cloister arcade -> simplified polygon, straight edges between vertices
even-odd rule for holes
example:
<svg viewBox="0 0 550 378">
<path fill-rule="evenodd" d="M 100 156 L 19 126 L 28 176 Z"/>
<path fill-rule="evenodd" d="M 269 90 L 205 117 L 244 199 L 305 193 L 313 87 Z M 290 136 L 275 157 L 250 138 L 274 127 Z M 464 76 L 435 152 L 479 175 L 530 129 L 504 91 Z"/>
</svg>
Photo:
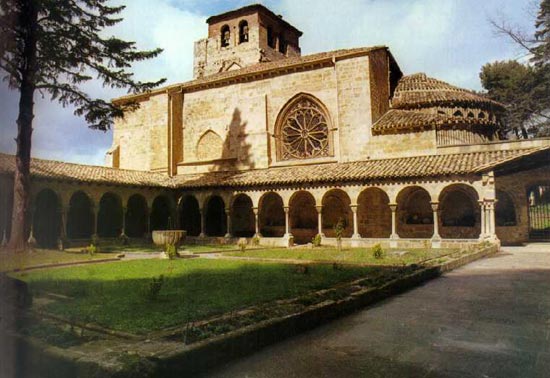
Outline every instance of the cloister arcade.
<svg viewBox="0 0 550 378">
<path fill-rule="evenodd" d="M 131 238 L 146 238 L 152 230 L 180 228 L 188 231 L 189 240 L 199 243 L 203 239 L 217 238 L 222 243 L 224 239 L 256 236 L 266 245 L 287 246 L 291 241 L 297 244 L 309 243 L 315 235 L 320 234 L 324 244 L 335 243 L 335 226 L 340 222 L 343 228 L 342 236 L 345 243 L 359 246 L 377 242 L 428 241 L 435 245 L 446 240 L 478 240 L 495 236 L 495 226 L 503 222 L 511 222 L 510 210 L 497 208 L 497 214 L 504 214 L 495 221 L 495 188 L 478 181 L 389 183 L 369 186 L 351 185 L 304 188 L 282 188 L 274 190 L 170 190 L 161 188 L 117 187 L 89 185 L 51 184 L 44 182 L 33 186 L 32 207 L 32 232 L 39 246 L 52 248 L 61 240 L 89 240 L 95 233 L 101 238 L 115 238 L 124 233 Z M 502 204 L 513 208 L 513 200 L 507 197 Z"/>
</svg>

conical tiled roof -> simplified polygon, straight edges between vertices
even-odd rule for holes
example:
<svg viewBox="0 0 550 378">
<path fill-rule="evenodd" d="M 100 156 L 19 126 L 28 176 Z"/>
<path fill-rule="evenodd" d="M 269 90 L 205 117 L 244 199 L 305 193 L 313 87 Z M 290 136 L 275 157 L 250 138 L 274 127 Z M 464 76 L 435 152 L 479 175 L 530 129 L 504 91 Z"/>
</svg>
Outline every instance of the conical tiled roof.
<svg viewBox="0 0 550 378">
<path fill-rule="evenodd" d="M 480 107 L 489 108 L 496 110 L 504 110 L 504 105 L 462 88 L 457 87 L 437 79 L 429 77 L 424 73 L 416 73 L 401 78 L 397 86 L 392 99 L 392 108 L 397 109 L 407 109 L 443 105 L 452 106 L 460 104 L 476 105 Z"/>
</svg>

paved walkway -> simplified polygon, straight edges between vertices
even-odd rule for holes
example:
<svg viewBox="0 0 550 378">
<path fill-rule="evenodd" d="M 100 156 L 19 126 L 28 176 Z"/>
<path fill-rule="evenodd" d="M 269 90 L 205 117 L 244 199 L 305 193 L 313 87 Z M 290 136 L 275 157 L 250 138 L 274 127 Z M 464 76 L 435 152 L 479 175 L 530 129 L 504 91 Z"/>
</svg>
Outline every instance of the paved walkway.
<svg viewBox="0 0 550 378">
<path fill-rule="evenodd" d="M 407 377 L 522 377 L 550 378 L 550 243 L 523 247 L 507 247 L 499 254 L 491 258 L 475 262 L 406 293 L 307 333 L 262 350 L 255 354 L 210 372 L 212 377 Z"/>
</svg>

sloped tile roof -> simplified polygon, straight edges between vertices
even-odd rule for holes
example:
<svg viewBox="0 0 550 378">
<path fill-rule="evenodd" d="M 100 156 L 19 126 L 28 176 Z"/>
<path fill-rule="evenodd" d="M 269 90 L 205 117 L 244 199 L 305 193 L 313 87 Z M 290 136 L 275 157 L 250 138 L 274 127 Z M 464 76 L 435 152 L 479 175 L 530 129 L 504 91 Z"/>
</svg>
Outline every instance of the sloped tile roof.
<svg viewBox="0 0 550 378">
<path fill-rule="evenodd" d="M 494 125 L 494 122 L 487 119 L 483 119 L 466 117 L 456 117 L 440 114 L 427 113 L 417 110 L 389 109 L 378 121 L 373 124 L 372 128 L 373 134 L 382 134 L 392 132 L 410 131 L 417 129 L 432 129 L 440 125 L 463 124 L 490 125 Z"/>
<path fill-rule="evenodd" d="M 487 107 L 496 108 L 496 110 L 504 110 L 504 105 L 462 88 L 457 87 L 437 79 L 429 77 L 424 73 L 411 74 L 400 79 L 395 91 L 391 102 L 392 108 L 399 109 L 406 109 L 437 105 L 447 105 L 463 103 L 470 104 L 476 104 L 480 106 Z"/>
<path fill-rule="evenodd" d="M 77 164 L 32 158 L 31 163 L 31 175 L 35 177 L 65 181 L 72 181 L 102 184 L 128 185 L 158 187 L 166 186 L 166 180 L 167 176 L 161 174 L 150 172 L 109 168 L 107 167 Z M 15 160 L 13 155 L 0 154 L 0 174 L 5 173 L 13 173 L 15 170 Z"/>
<path fill-rule="evenodd" d="M 385 180 L 442 176 L 480 173 L 511 161 L 525 157 L 543 150 L 550 150 L 550 146 L 517 150 L 508 150 L 457 154 L 421 156 L 389 159 L 371 160 L 346 163 L 335 163 L 314 165 L 273 168 L 232 173 L 212 173 L 175 176 L 173 180 L 175 186 L 181 188 L 192 188 L 234 186 L 239 187 L 250 186 L 285 185 L 326 183 L 348 181 Z"/>
<path fill-rule="evenodd" d="M 103 184 L 174 188 L 183 189 L 221 187 L 250 187 L 272 185 L 314 184 L 349 181 L 356 182 L 371 180 L 392 180 L 455 175 L 478 174 L 543 151 L 550 152 L 550 147 L 536 147 L 534 148 L 441 155 L 434 155 L 372 160 L 344 163 L 336 163 L 283 167 L 235 172 L 212 172 L 201 174 L 180 175 L 171 178 L 165 175 L 149 172 L 125 170 L 96 166 L 83 165 L 38 159 L 31 159 L 31 175 L 35 177 L 56 180 Z M 0 174 L 13 174 L 15 167 L 14 156 L 0 154 Z"/>
</svg>

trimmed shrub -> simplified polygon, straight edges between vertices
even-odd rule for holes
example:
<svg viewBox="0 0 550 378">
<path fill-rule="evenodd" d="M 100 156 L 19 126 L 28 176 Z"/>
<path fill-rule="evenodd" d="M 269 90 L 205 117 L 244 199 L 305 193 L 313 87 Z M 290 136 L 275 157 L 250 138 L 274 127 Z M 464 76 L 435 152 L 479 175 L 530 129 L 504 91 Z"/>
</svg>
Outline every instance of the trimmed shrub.
<svg viewBox="0 0 550 378">
<path fill-rule="evenodd" d="M 376 259 L 382 259 L 385 257 L 385 253 L 383 249 L 380 244 L 375 244 L 372 249 L 373 257 Z"/>
</svg>

